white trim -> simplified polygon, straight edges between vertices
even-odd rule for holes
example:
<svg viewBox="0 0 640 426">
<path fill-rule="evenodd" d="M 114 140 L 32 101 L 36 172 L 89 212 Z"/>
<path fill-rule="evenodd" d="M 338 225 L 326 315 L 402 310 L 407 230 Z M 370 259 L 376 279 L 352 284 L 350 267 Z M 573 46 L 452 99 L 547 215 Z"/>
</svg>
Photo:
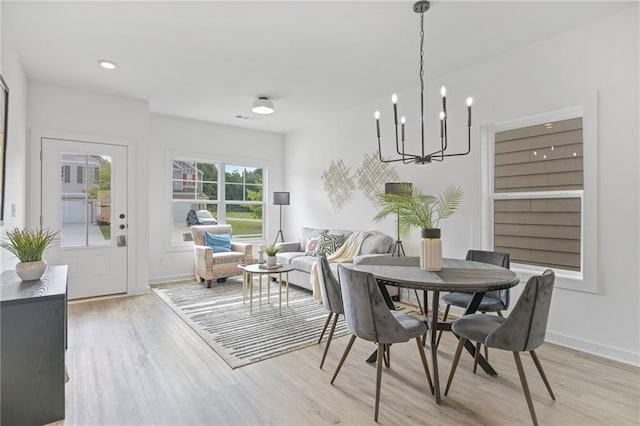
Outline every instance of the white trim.
<svg viewBox="0 0 640 426">
<path fill-rule="evenodd" d="M 563 334 L 547 331 L 546 336 L 546 341 L 557 345 L 576 350 L 586 353 L 612 360 L 635 366 L 640 366 L 640 355 L 637 353 L 606 345 L 595 342 L 577 338 Z"/>
<path fill-rule="evenodd" d="M 526 198 L 581 198 L 581 277 L 576 277 L 572 271 L 558 271 L 555 287 L 589 293 L 598 293 L 598 141 L 598 91 L 585 95 L 583 104 L 554 111 L 531 115 L 520 118 L 483 126 L 481 130 L 481 146 L 483 181 L 482 220 L 483 225 L 482 240 L 482 248 L 489 249 L 494 248 L 493 199 Z M 583 168 L 584 172 L 583 191 L 559 191 L 553 194 L 547 192 L 523 193 L 494 193 L 494 152 L 496 132 L 542 124 L 546 122 L 570 119 L 578 117 L 583 117 Z M 524 275 L 539 273 L 537 268 L 530 265 L 516 265 L 523 267 L 517 269 Z"/>
</svg>

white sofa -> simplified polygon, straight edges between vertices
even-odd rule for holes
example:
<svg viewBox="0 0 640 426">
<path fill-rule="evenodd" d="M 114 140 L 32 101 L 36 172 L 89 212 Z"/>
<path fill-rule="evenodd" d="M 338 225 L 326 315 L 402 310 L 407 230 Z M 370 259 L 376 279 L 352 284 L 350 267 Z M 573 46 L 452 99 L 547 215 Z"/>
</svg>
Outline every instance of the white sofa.
<svg viewBox="0 0 640 426">
<path fill-rule="evenodd" d="M 308 239 L 318 237 L 321 233 L 341 234 L 347 237 L 354 231 L 348 230 L 302 227 L 300 231 L 299 239 L 294 241 L 279 243 L 280 251 L 277 255 L 277 262 L 283 264 L 291 264 L 296 268 L 289 273 L 289 283 L 307 289 L 312 290 L 310 282 L 310 275 L 312 267 L 316 259 L 315 256 L 305 255 L 305 249 Z M 356 264 L 366 258 L 377 256 L 390 256 L 393 249 L 394 239 L 387 235 L 378 231 L 367 231 L 368 234 L 362 243 L 359 254 L 352 260 Z M 332 271 L 337 275 L 337 263 L 330 263 Z"/>
</svg>

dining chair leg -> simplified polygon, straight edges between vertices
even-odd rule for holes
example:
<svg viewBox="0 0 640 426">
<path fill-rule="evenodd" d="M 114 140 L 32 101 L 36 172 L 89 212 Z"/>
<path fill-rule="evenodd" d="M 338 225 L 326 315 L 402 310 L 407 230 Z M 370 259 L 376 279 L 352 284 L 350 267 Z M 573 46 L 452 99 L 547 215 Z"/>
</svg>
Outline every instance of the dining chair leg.
<svg viewBox="0 0 640 426">
<path fill-rule="evenodd" d="M 464 346 L 466 339 L 460 337 L 456 351 L 453 361 L 446 388 L 444 393 L 445 397 L 447 395 L 451 385 L 457 366 L 461 356 L 462 350 Z"/>
<path fill-rule="evenodd" d="M 504 318 L 504 316 L 502 312 L 503 311 L 498 311 L 496 312 L 498 316 Z"/>
<path fill-rule="evenodd" d="M 416 337 L 416 341 L 417 343 L 418 349 L 423 366 L 429 387 L 432 395 L 434 394 L 434 389 L 431 377 L 429 370 L 428 364 L 422 343 L 420 337 Z"/>
<path fill-rule="evenodd" d="M 473 373 L 474 374 L 476 374 L 477 367 L 479 358 L 480 356 L 480 352 L 482 344 L 481 342 L 476 342 L 475 352 L 474 356 Z M 485 348 L 486 350 L 486 346 L 485 344 Z"/>
<path fill-rule="evenodd" d="M 528 406 L 533 423 L 536 426 L 538 425 L 537 419 L 527 381 L 522 363 L 519 352 L 513 352 L 515 361 L 518 371 L 520 379 Z"/>
<path fill-rule="evenodd" d="M 337 323 L 339 315 L 339 314 L 336 313 L 330 331 L 323 355 L 320 366 L 320 369 L 322 369 L 330 345 L 332 340 Z"/>
<path fill-rule="evenodd" d="M 377 364 L 376 381 L 375 407 L 375 412 L 374 419 L 377 423 L 378 419 L 379 405 L 382 368 L 383 356 L 385 349 L 386 345 L 379 343 L 378 346 Z"/>
<path fill-rule="evenodd" d="M 555 402 L 555 397 L 550 385 L 544 372 L 542 366 L 536 353 L 532 350 L 530 353 L 535 364 L 539 372 L 548 391 L 553 401 L 554 399 Z"/>
<path fill-rule="evenodd" d="M 451 304 L 447 304 L 445 310 L 443 314 L 443 321 L 444 323 L 447 319 Z M 438 336 L 436 343 L 436 349 L 438 348 L 440 340 L 442 336 L 443 332 L 443 330 L 440 330 Z"/>
<path fill-rule="evenodd" d="M 321 334 L 317 343 L 320 344 L 330 321 L 334 313 L 330 312 L 329 313 L 326 320 L 322 330 Z"/>
<path fill-rule="evenodd" d="M 419 298 L 418 293 L 416 289 L 414 289 L 414 291 L 418 305 L 420 309 L 420 314 L 423 315 L 425 314 L 425 310 L 424 310 Z"/>
<path fill-rule="evenodd" d="M 489 360 L 488 348 L 485 344 L 484 349 L 484 356 L 487 361 Z"/>
<path fill-rule="evenodd" d="M 351 337 L 340 361 L 332 378 L 330 383 L 333 384 L 341 368 L 347 357 L 356 338 L 356 337 L 357 336 L 353 335 Z"/>
</svg>

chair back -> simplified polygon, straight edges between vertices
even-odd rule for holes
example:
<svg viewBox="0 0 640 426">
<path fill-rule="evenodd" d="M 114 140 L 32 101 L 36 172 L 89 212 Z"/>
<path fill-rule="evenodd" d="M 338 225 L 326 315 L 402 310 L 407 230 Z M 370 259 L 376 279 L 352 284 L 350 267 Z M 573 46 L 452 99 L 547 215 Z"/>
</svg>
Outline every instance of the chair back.
<svg viewBox="0 0 640 426">
<path fill-rule="evenodd" d="M 205 232 L 209 232 L 211 234 L 227 234 L 232 235 L 232 225 L 195 225 L 190 227 L 190 231 L 192 235 L 195 245 L 205 245 L 205 241 L 204 236 Z"/>
<path fill-rule="evenodd" d="M 344 314 L 343 302 L 340 285 L 334 276 L 330 268 L 330 266 L 325 256 L 317 256 L 317 268 L 319 285 L 323 304 L 328 311 L 339 314 Z"/>
<path fill-rule="evenodd" d="M 391 313 L 384 299 L 373 274 L 354 270 L 338 264 L 338 280 L 341 286 L 345 318 L 347 327 L 352 334 L 364 340 L 380 343 L 395 343 L 406 342 L 412 338 Z"/>
<path fill-rule="evenodd" d="M 472 249 L 467 251 L 466 260 L 468 260 L 490 264 L 509 269 L 510 267 L 510 257 L 509 253 L 506 253 L 490 251 L 474 250 Z M 503 310 L 509 309 L 510 301 L 510 289 L 504 289 L 502 290 L 493 291 L 485 293 L 485 295 L 497 298 L 502 302 L 504 306 Z"/>
<path fill-rule="evenodd" d="M 531 351 L 539 347 L 544 341 L 548 316 L 555 278 L 553 270 L 547 269 L 542 275 L 532 276 L 528 281 L 522 294 L 505 322 L 485 338 L 486 346 L 512 351 Z"/>
</svg>

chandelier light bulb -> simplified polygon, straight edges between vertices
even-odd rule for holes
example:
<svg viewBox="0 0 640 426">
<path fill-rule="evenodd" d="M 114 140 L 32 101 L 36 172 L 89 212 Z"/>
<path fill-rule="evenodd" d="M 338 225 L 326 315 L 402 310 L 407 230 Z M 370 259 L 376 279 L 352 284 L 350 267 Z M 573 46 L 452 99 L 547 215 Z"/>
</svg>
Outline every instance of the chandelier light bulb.
<svg viewBox="0 0 640 426">
<path fill-rule="evenodd" d="M 440 90 L 441 96 L 444 97 L 446 96 L 446 87 L 443 85 Z"/>
<path fill-rule="evenodd" d="M 380 113 L 379 111 L 375 111 L 374 116 L 376 120 L 379 120 L 380 118 Z"/>
<path fill-rule="evenodd" d="M 391 97 L 393 104 L 396 104 L 398 99 L 397 95 L 395 93 L 391 95 L 393 96 Z"/>
<path fill-rule="evenodd" d="M 467 105 L 468 106 L 470 107 L 472 105 L 473 101 L 472 97 L 468 97 L 466 101 Z"/>
<path fill-rule="evenodd" d="M 445 114 L 442 110 L 439 115 L 440 120 L 444 120 L 445 116 Z"/>
<path fill-rule="evenodd" d="M 401 124 L 402 124 L 404 125 L 406 121 L 406 120 L 405 116 L 402 116 L 401 119 Z"/>
</svg>

